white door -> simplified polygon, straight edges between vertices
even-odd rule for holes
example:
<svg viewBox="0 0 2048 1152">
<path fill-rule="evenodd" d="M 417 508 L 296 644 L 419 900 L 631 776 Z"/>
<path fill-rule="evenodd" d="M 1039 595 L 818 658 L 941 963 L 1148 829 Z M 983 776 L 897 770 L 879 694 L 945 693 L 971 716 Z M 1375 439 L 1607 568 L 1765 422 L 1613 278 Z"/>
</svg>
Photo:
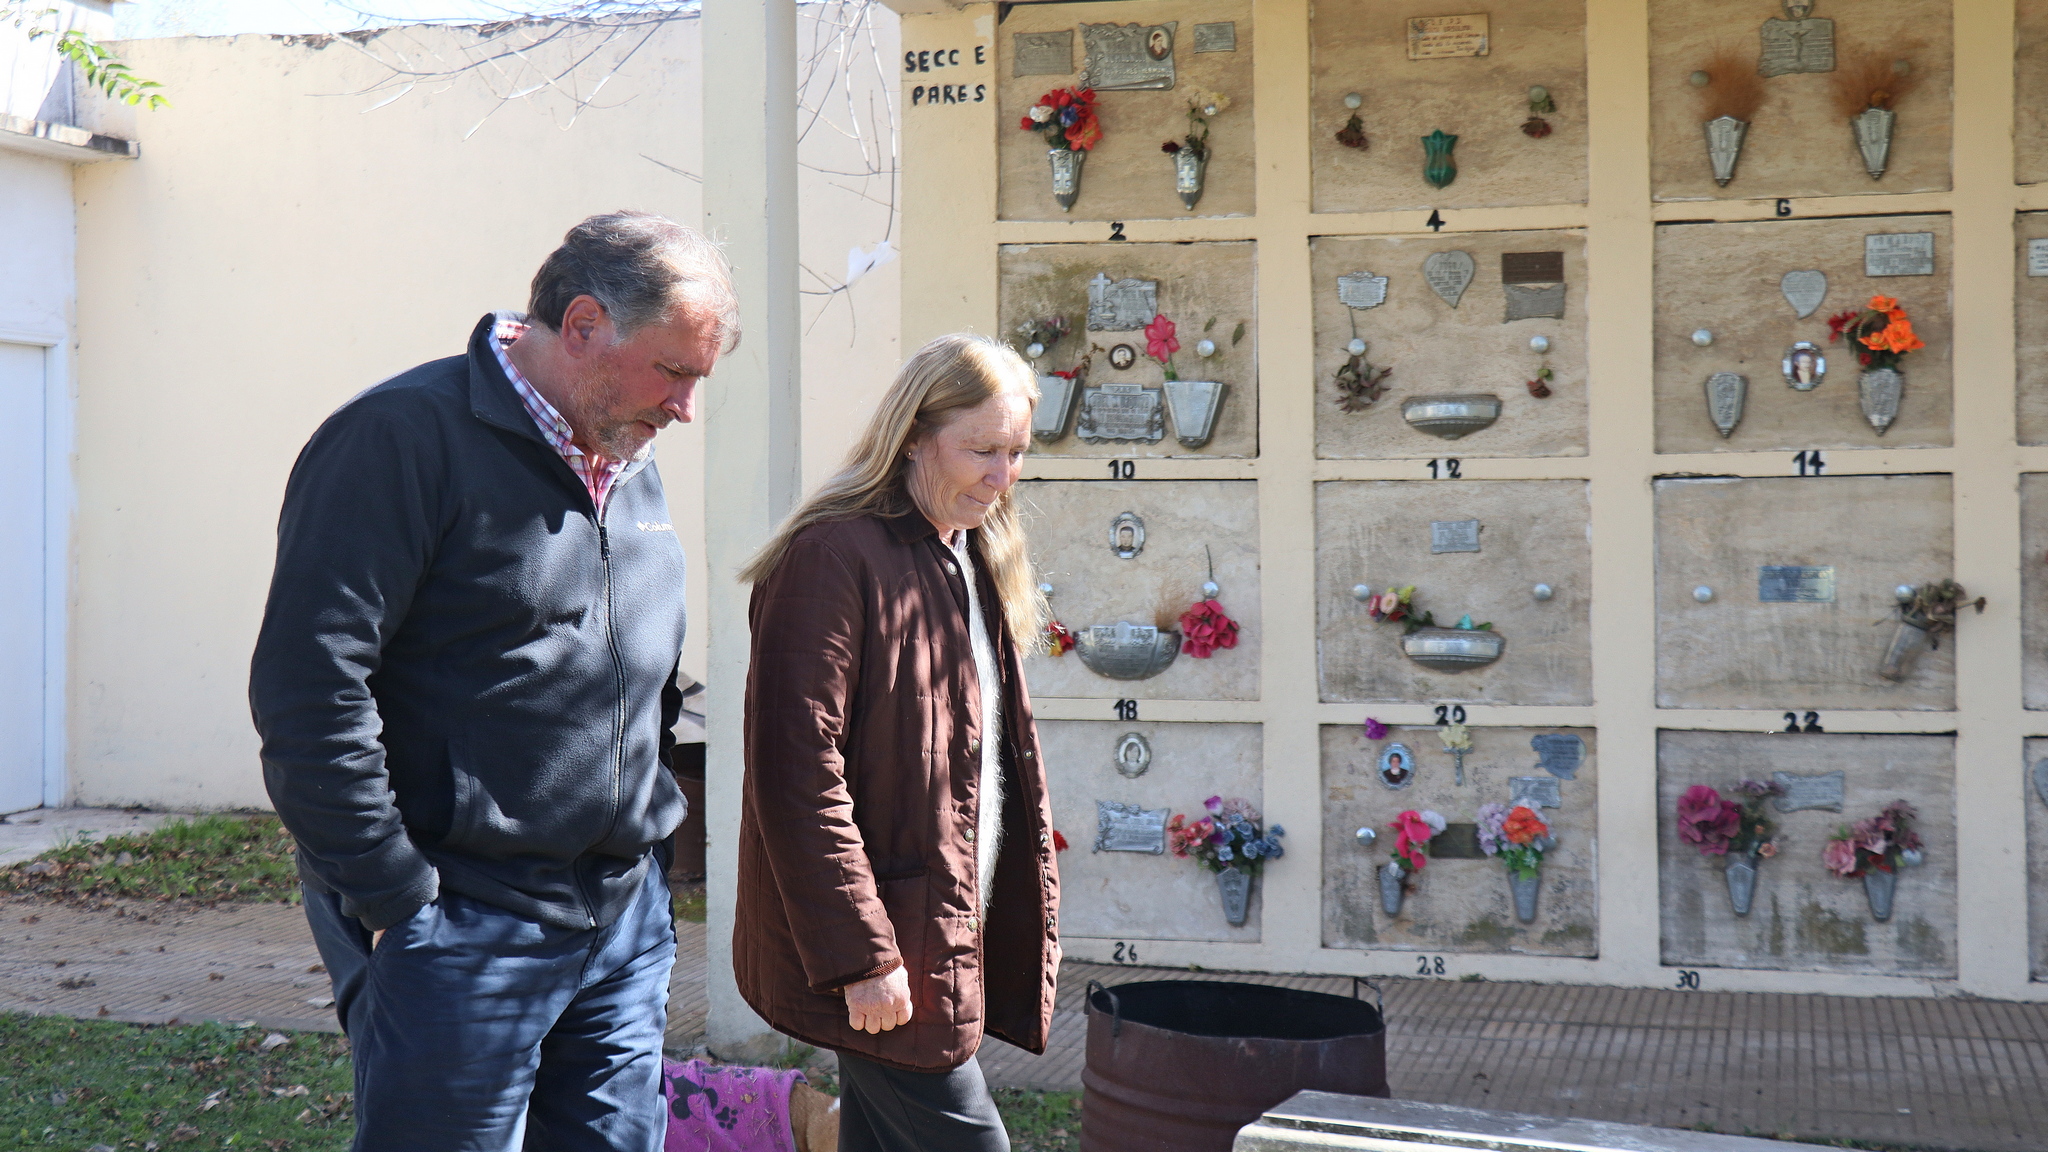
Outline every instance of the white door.
<svg viewBox="0 0 2048 1152">
<path fill-rule="evenodd" d="M 45 349 L 35 346 L 0 342 L 0 410 L 16 433 L 0 456 L 0 814 L 37 807 L 44 799 L 45 549 Z"/>
</svg>

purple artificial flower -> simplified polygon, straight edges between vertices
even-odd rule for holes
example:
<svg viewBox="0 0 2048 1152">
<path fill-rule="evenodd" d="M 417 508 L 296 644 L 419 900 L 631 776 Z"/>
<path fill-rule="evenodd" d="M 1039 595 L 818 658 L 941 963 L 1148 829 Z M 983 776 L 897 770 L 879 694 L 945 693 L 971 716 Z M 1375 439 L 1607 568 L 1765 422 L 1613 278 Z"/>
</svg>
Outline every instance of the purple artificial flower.
<svg viewBox="0 0 2048 1152">
<path fill-rule="evenodd" d="M 1206 809 L 1212 812 L 1219 811 L 1222 805 L 1222 798 L 1217 795 L 1213 795 L 1204 801 L 1204 805 Z"/>
<path fill-rule="evenodd" d="M 1375 741 L 1383 739 L 1388 735 L 1388 729 L 1386 725 L 1375 718 L 1369 717 L 1365 721 L 1364 727 L 1366 739 Z"/>
</svg>

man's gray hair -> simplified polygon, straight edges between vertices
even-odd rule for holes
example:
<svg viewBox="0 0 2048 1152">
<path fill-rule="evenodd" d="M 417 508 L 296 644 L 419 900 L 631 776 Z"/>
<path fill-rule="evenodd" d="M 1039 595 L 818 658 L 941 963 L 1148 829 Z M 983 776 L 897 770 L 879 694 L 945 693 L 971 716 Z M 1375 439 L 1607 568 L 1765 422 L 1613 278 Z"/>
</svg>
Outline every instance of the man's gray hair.
<svg viewBox="0 0 2048 1152">
<path fill-rule="evenodd" d="M 666 321 L 679 305 L 691 304 L 707 309 L 714 318 L 722 346 L 729 351 L 741 337 L 738 306 L 729 266 L 720 248 L 698 231 L 656 214 L 627 210 L 590 217 L 570 229 L 559 247 L 546 258 L 532 282 L 527 318 L 559 333 L 567 307 L 578 296 L 589 295 L 604 308 L 622 341 L 649 324 Z"/>
</svg>

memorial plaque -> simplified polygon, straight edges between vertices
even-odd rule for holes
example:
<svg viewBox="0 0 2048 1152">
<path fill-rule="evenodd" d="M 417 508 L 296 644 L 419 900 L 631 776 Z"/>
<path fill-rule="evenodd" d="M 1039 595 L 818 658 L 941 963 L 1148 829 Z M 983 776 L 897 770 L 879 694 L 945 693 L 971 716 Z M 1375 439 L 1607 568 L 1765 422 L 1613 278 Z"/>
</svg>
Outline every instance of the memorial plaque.
<svg viewBox="0 0 2048 1152">
<path fill-rule="evenodd" d="M 1017 33 L 1013 35 L 1013 76 L 1058 75 L 1064 76 L 1073 74 L 1073 32 L 1069 29 L 1051 32 Z"/>
<path fill-rule="evenodd" d="M 1218 52 L 1236 52 L 1235 22 L 1219 22 L 1193 25 L 1193 51 L 1197 53 Z"/>
<path fill-rule="evenodd" d="M 1824 810 L 1841 812 L 1844 806 L 1845 784 L 1845 773 L 1841 771 L 1810 775 L 1802 775 L 1780 771 L 1773 773 L 1773 781 L 1785 789 L 1785 795 L 1774 798 L 1773 804 L 1781 814 L 1805 810 Z"/>
<path fill-rule="evenodd" d="M 1143 328 L 1157 316 L 1157 281 L 1132 278 L 1111 281 L 1106 274 L 1099 273 L 1088 283 L 1089 303 L 1085 325 L 1091 331 L 1135 331 Z"/>
<path fill-rule="evenodd" d="M 1565 281 L 1563 251 L 1544 252 L 1505 252 L 1501 254 L 1502 279 L 1504 284 L 1550 284 Z"/>
<path fill-rule="evenodd" d="M 1429 845 L 1428 854 L 1433 859 L 1485 859 L 1486 855 L 1478 840 L 1478 825 L 1474 823 L 1447 822 L 1444 831 L 1432 838 Z"/>
<path fill-rule="evenodd" d="M 1585 751 L 1583 739 L 1574 733 L 1540 733 L 1531 737 L 1531 747 L 1538 754 L 1540 767 L 1557 779 L 1569 780 L 1575 778 L 1576 772 L 1583 762 Z"/>
<path fill-rule="evenodd" d="M 1758 594 L 1761 602 L 1832 603 L 1835 599 L 1835 568 L 1831 566 L 1801 566 L 1765 565 L 1759 567 Z"/>
<path fill-rule="evenodd" d="M 1152 753 L 1149 743 L 1141 733 L 1131 732 L 1122 736 L 1115 749 L 1114 766 L 1120 775 L 1133 779 L 1144 775 L 1151 763 Z"/>
<path fill-rule="evenodd" d="M 1123 441 L 1158 442 L 1165 435 L 1160 391 L 1133 384 L 1105 384 L 1083 389 L 1081 409 L 1076 432 L 1086 442 Z"/>
<path fill-rule="evenodd" d="M 2032 774 L 2037 793 L 2046 805 L 2048 803 L 2048 758 L 2035 763 Z"/>
<path fill-rule="evenodd" d="M 1431 253 L 1423 263 L 1423 275 L 1432 290 L 1455 309 L 1476 273 L 1476 262 L 1470 253 L 1460 250 Z"/>
<path fill-rule="evenodd" d="M 2032 277 L 2048 276 L 2048 239 L 2029 239 L 2027 246 L 2027 276 Z"/>
<path fill-rule="evenodd" d="M 1543 286 L 1509 284 L 1504 286 L 1506 302 L 1504 322 L 1512 322 L 1523 319 L 1542 318 L 1564 319 L 1566 299 L 1566 285 L 1560 283 Z"/>
<path fill-rule="evenodd" d="M 1825 299 L 1828 285 L 1825 274 L 1817 270 L 1796 270 L 1785 273 L 1781 278 L 1781 293 L 1794 310 L 1799 318 L 1810 316 Z"/>
<path fill-rule="evenodd" d="M 1865 238 L 1866 275 L 1870 277 L 1932 275 L 1934 271 L 1935 237 L 1931 232 L 1895 234 L 1868 234 Z"/>
<path fill-rule="evenodd" d="M 1379 306 L 1385 301 L 1389 278 L 1382 276 L 1375 276 L 1365 271 L 1352 273 L 1340 275 L 1337 279 L 1339 300 L 1353 309 L 1367 309 Z"/>
<path fill-rule="evenodd" d="M 1790 19 L 1771 18 L 1761 26 L 1761 48 L 1758 68 L 1760 75 L 1767 78 L 1796 73 L 1823 73 L 1835 71 L 1835 22 L 1830 19 L 1805 17 Z M 1801 13 L 1810 10 L 1811 4 L 1797 6 Z"/>
<path fill-rule="evenodd" d="M 1412 17 L 1407 20 L 1407 58 L 1411 60 L 1441 59 L 1486 56 L 1489 52 L 1489 14 L 1482 13 L 1467 15 L 1423 17 Z"/>
<path fill-rule="evenodd" d="M 1431 521 L 1431 550 L 1432 554 L 1451 553 L 1477 553 L 1481 551 L 1479 539 L 1480 521 L 1476 519 L 1455 521 Z"/>
<path fill-rule="evenodd" d="M 1511 777 L 1509 781 L 1511 792 L 1510 806 L 1526 806 L 1532 808 L 1561 808 L 1561 784 L 1559 778 L 1552 776 Z"/>
<path fill-rule="evenodd" d="M 1157 25 L 1123 24 L 1080 24 L 1086 55 L 1083 84 L 1098 91 L 1172 89 L 1175 83 L 1173 44 L 1177 21 Z"/>
<path fill-rule="evenodd" d="M 1710 418 L 1723 438 L 1729 437 L 1741 421 L 1746 401 L 1747 379 L 1741 374 L 1723 371 L 1711 374 L 1705 384 Z"/>
<path fill-rule="evenodd" d="M 1098 831 L 1092 851 L 1132 852 L 1160 855 L 1165 853 L 1167 809 L 1147 810 L 1135 805 L 1106 801 L 1097 801 L 1098 817 Z"/>
</svg>

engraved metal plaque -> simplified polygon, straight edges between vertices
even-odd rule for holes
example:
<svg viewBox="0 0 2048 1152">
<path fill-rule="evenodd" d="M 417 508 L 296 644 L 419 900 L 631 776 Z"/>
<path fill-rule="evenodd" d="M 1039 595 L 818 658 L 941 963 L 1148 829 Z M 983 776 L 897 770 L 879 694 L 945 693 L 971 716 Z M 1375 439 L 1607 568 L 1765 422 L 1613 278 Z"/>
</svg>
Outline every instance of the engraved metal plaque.
<svg viewBox="0 0 2048 1152">
<path fill-rule="evenodd" d="M 2048 239 L 2031 239 L 2027 242 L 2026 255 L 2026 268 L 2028 277 L 2039 277 L 2048 276 Z"/>
<path fill-rule="evenodd" d="M 2048 802 L 2048 758 L 2037 762 L 2034 766 L 2032 774 L 2037 793 L 2046 805 Z"/>
<path fill-rule="evenodd" d="M 1795 73 L 1824 73 L 1835 71 L 1835 27 L 1832 19 L 1806 17 L 1794 19 L 1768 18 L 1761 27 L 1761 49 L 1758 66 L 1759 74 L 1766 78 Z"/>
<path fill-rule="evenodd" d="M 1083 389 L 1080 414 L 1076 431 L 1083 440 L 1092 443 L 1112 441 L 1156 443 L 1164 437 L 1163 411 L 1159 391 L 1134 384 L 1105 384 Z"/>
<path fill-rule="evenodd" d="M 1132 278 L 1111 281 L 1106 274 L 1099 273 L 1088 282 L 1089 302 L 1086 321 L 1087 329 L 1095 331 L 1132 331 L 1142 329 L 1157 316 L 1157 281 Z"/>
<path fill-rule="evenodd" d="M 1487 13 L 1454 16 L 1412 17 L 1407 20 L 1407 59 L 1412 60 L 1439 59 L 1486 56 L 1489 52 L 1489 17 Z"/>
<path fill-rule="evenodd" d="M 1902 400 L 1905 381 L 1904 375 L 1894 368 L 1870 368 L 1860 373 L 1858 379 L 1859 403 L 1867 421 L 1879 435 L 1883 435 L 1897 417 Z"/>
<path fill-rule="evenodd" d="M 1412 751 L 1405 744 L 1397 742 L 1389 745 L 1383 750 L 1379 758 L 1377 774 L 1382 784 L 1391 789 L 1404 789 L 1413 782 L 1416 766 Z"/>
<path fill-rule="evenodd" d="M 1841 771 L 1810 775 L 1802 775 L 1780 771 L 1772 773 L 1774 781 L 1785 789 L 1785 795 L 1774 798 L 1773 804 L 1779 812 L 1784 813 L 1806 810 L 1824 810 L 1840 812 L 1844 809 L 1845 773 Z"/>
<path fill-rule="evenodd" d="M 1429 846 L 1429 856 L 1433 859 L 1485 859 L 1485 854 L 1478 841 L 1478 825 L 1474 823 L 1447 822 L 1443 831 L 1431 839 Z"/>
<path fill-rule="evenodd" d="M 1545 252 L 1506 252 L 1501 255 L 1502 281 L 1506 284 L 1549 284 L 1565 281 L 1564 254 L 1561 250 Z"/>
<path fill-rule="evenodd" d="M 1069 75 L 1073 74 L 1073 31 L 1069 29 L 1051 32 L 1014 33 L 1012 54 L 1013 76 L 1020 77 L 1039 75 Z"/>
<path fill-rule="evenodd" d="M 1523 319 L 1542 318 L 1564 319 L 1566 299 L 1566 285 L 1560 283 L 1540 286 L 1517 284 L 1504 285 L 1506 302 L 1504 322 L 1512 322 Z"/>
<path fill-rule="evenodd" d="M 1476 274 L 1476 262 L 1470 253 L 1460 250 L 1431 253 L 1423 263 L 1423 276 L 1432 290 L 1455 309 Z"/>
<path fill-rule="evenodd" d="M 1132 732 L 1122 735 L 1115 748 L 1114 763 L 1115 770 L 1124 777 L 1134 779 L 1145 774 L 1151 763 L 1152 753 L 1148 742 L 1141 733 Z"/>
<path fill-rule="evenodd" d="M 1547 776 L 1534 776 L 1512 777 L 1509 781 L 1511 792 L 1510 806 L 1526 806 L 1533 809 L 1545 807 L 1555 809 L 1561 808 L 1561 785 L 1558 777 Z"/>
<path fill-rule="evenodd" d="M 1868 234 L 1865 238 L 1866 275 L 1871 277 L 1932 275 L 1934 271 L 1935 237 L 1932 232 L 1894 234 Z"/>
<path fill-rule="evenodd" d="M 1219 22 L 1193 25 L 1193 51 L 1197 53 L 1218 52 L 1236 52 L 1235 22 Z"/>
<path fill-rule="evenodd" d="M 1730 372 L 1718 372 L 1709 376 L 1705 385 L 1710 417 L 1724 439 L 1730 436 L 1742 418 L 1748 381 L 1745 376 Z"/>
<path fill-rule="evenodd" d="M 1825 299 L 1828 285 L 1825 274 L 1817 270 L 1797 270 L 1786 272 L 1781 278 L 1781 293 L 1794 310 L 1799 318 L 1810 316 Z"/>
<path fill-rule="evenodd" d="M 1574 779 L 1576 772 L 1584 761 L 1585 747 L 1582 738 L 1572 733 L 1540 733 L 1531 737 L 1531 746 L 1539 758 L 1539 766 L 1553 777 L 1565 780 Z"/>
<path fill-rule="evenodd" d="M 1354 273 L 1339 275 L 1337 279 L 1339 300 L 1353 309 L 1367 309 L 1379 306 L 1386 298 L 1388 278 L 1383 276 L 1375 276 L 1365 270 Z"/>
<path fill-rule="evenodd" d="M 1132 512 L 1124 511 L 1113 518 L 1109 530 L 1109 539 L 1113 552 L 1121 559 L 1132 559 L 1142 552 L 1145 542 L 1145 527 L 1142 519 Z"/>
<path fill-rule="evenodd" d="M 1449 553 L 1477 553 L 1481 551 L 1479 538 L 1481 522 L 1475 519 L 1456 521 L 1431 521 L 1431 550 L 1432 554 Z"/>
<path fill-rule="evenodd" d="M 1167 809 L 1147 810 L 1135 805 L 1109 801 L 1097 801 L 1098 817 L 1098 832 L 1092 850 L 1096 852 L 1115 851 L 1161 855 L 1165 852 Z"/>
<path fill-rule="evenodd" d="M 1759 567 L 1758 594 L 1760 602 L 1832 603 L 1835 599 L 1835 567 L 1828 566 L 1765 565 Z"/>
<path fill-rule="evenodd" d="M 1175 83 L 1173 45 L 1177 21 L 1155 25 L 1125 24 L 1080 24 L 1086 56 L 1081 83 L 1098 91 L 1172 89 Z"/>
</svg>

